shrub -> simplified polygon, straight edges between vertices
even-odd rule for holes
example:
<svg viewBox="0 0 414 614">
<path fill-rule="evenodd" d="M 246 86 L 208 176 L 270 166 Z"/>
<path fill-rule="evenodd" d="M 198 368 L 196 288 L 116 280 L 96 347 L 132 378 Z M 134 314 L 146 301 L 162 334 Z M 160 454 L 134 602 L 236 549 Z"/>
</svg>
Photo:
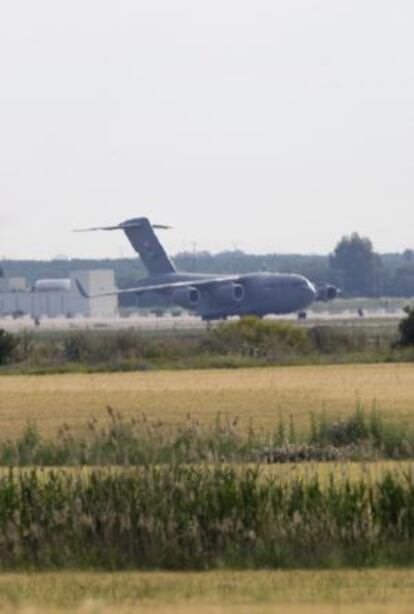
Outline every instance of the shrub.
<svg viewBox="0 0 414 614">
<path fill-rule="evenodd" d="M 375 409 L 368 414 L 359 406 L 352 415 L 337 421 L 333 421 L 327 418 L 326 414 L 311 417 L 311 429 L 310 444 L 321 446 L 333 446 L 337 448 L 353 447 L 353 455 L 355 459 L 366 457 L 397 458 L 412 458 L 414 454 L 414 432 L 404 424 L 399 424 L 385 421 L 382 415 Z"/>
<path fill-rule="evenodd" d="M 322 325 L 313 327 L 309 329 L 309 338 L 313 347 L 317 352 L 325 354 L 331 354 L 343 352 L 357 352 L 369 349 L 369 341 L 368 336 L 365 330 L 346 330 L 333 326 Z"/>
<path fill-rule="evenodd" d="M 136 349 L 139 344 L 139 340 L 136 334 L 130 331 L 119 331 L 112 333 L 97 333 L 89 331 L 78 331 L 65 336 L 64 341 L 64 353 L 66 360 L 70 361 L 87 363 L 91 362 L 98 363 L 120 360 L 122 358 L 127 358 L 131 355 L 136 353 Z"/>
<path fill-rule="evenodd" d="M 210 332 L 210 346 L 212 350 L 225 353 L 237 353 L 250 356 L 267 357 L 273 359 L 289 354 L 308 352 L 310 348 L 307 331 L 302 327 L 290 323 L 265 320 L 252 316 L 246 316 L 235 322 L 221 324 Z"/>
<path fill-rule="evenodd" d="M 110 332 L 80 331 L 66 335 L 63 341 L 63 356 L 66 361 L 88 364 L 101 364 L 120 366 L 126 362 L 147 360 L 162 361 L 178 359 L 186 356 L 199 354 L 200 350 L 197 340 L 180 337 L 155 337 L 143 336 L 140 332 L 132 330 L 123 330 Z"/>
<path fill-rule="evenodd" d="M 0 328 L 0 366 L 8 363 L 12 360 L 17 344 L 17 340 L 14 335 L 11 334 Z"/>
<path fill-rule="evenodd" d="M 334 422 L 329 422 L 324 414 L 313 424 L 312 433 L 312 443 L 327 445 L 331 444 L 336 447 L 346 446 L 352 444 L 358 444 L 369 439 L 370 435 L 369 425 L 365 413 L 358 407 L 354 414 L 344 419 Z"/>
</svg>

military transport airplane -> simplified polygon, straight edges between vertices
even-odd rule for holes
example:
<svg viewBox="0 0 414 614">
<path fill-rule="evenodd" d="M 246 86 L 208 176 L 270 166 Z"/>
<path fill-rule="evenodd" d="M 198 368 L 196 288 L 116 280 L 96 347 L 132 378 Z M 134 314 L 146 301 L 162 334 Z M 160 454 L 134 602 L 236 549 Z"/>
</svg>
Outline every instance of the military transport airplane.
<svg viewBox="0 0 414 614">
<path fill-rule="evenodd" d="M 339 291 L 333 286 L 327 285 L 317 287 L 306 278 L 298 274 L 254 273 L 238 275 L 215 275 L 178 272 L 155 234 L 154 229 L 166 229 L 170 227 L 161 225 L 152 225 L 146 217 L 127 220 L 117 225 L 108 227 L 84 229 L 76 232 L 123 230 L 134 249 L 139 255 L 149 275 L 133 288 L 108 292 L 97 295 L 89 295 L 77 279 L 77 286 L 83 298 L 93 298 L 103 296 L 132 294 L 140 297 L 153 298 L 155 303 L 157 297 L 165 299 L 170 303 L 194 312 L 205 320 L 222 319 L 237 315 L 256 315 L 261 317 L 270 314 L 286 314 L 304 311 L 315 300 L 327 301 L 335 299 Z"/>
</svg>

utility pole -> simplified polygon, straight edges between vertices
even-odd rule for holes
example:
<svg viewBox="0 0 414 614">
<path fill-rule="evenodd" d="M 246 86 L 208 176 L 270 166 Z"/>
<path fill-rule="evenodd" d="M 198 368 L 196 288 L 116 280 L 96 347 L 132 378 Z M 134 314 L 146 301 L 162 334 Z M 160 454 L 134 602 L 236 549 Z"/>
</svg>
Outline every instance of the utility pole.
<svg viewBox="0 0 414 614">
<path fill-rule="evenodd" d="M 193 270 L 196 271 L 197 269 L 197 242 L 193 242 L 191 243 L 192 247 L 192 251 L 193 265 Z"/>
</svg>

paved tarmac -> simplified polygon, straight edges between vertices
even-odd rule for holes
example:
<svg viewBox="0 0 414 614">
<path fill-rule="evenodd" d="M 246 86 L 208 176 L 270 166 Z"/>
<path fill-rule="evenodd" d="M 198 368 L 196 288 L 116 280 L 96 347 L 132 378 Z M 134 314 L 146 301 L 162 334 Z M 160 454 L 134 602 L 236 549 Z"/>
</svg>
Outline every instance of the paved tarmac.
<svg viewBox="0 0 414 614">
<path fill-rule="evenodd" d="M 16 332 L 24 330 L 83 330 L 87 329 L 100 330 L 119 330 L 131 328 L 148 331 L 188 331 L 205 330 L 209 325 L 196 316 L 184 315 L 174 317 L 167 315 L 160 317 L 152 315 L 144 316 L 135 314 L 128 317 L 102 318 L 56 318 L 50 319 L 45 317 L 37 324 L 29 317 L 14 319 L 12 317 L 0 318 L 0 327 L 11 332 Z M 390 312 L 382 309 L 364 311 L 362 318 L 356 310 L 345 310 L 339 313 L 325 312 L 308 312 L 306 320 L 300 321 L 306 325 L 328 324 L 349 325 L 378 325 L 382 324 L 389 325 L 398 322 L 404 315 L 403 310 L 394 310 Z M 266 319 L 286 321 L 298 321 L 297 314 L 285 316 L 270 316 Z"/>
</svg>

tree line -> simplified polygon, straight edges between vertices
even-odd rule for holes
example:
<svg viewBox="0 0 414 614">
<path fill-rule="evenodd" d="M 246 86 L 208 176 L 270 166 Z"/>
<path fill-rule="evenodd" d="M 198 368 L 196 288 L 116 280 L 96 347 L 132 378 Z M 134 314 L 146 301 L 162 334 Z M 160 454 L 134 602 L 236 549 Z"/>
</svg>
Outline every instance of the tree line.
<svg viewBox="0 0 414 614">
<path fill-rule="evenodd" d="M 179 270 L 202 273 L 224 273 L 231 274 L 261 271 L 268 272 L 299 273 L 318 283 L 328 282 L 337 285 L 347 297 L 360 296 L 368 297 L 387 296 L 409 297 L 414 296 L 414 250 L 408 249 L 400 253 L 380 254 L 376 252 L 370 239 L 353 232 L 352 236 L 343 236 L 330 255 L 272 254 L 257 255 L 245 253 L 239 250 L 226 251 L 215 254 L 205 251 L 195 253 L 181 252 L 174 257 L 174 262 Z M 106 259 L 100 260 L 84 259 L 39 261 L 35 260 L 3 260 L 2 267 L 4 274 L 11 277 L 18 276 L 26 276 L 29 284 L 33 284 L 37 279 L 67 277 L 70 271 L 107 268 L 114 270 L 118 287 L 125 288 L 132 286 L 145 275 L 145 270 L 140 260 L 135 258 L 127 259 Z"/>
</svg>

